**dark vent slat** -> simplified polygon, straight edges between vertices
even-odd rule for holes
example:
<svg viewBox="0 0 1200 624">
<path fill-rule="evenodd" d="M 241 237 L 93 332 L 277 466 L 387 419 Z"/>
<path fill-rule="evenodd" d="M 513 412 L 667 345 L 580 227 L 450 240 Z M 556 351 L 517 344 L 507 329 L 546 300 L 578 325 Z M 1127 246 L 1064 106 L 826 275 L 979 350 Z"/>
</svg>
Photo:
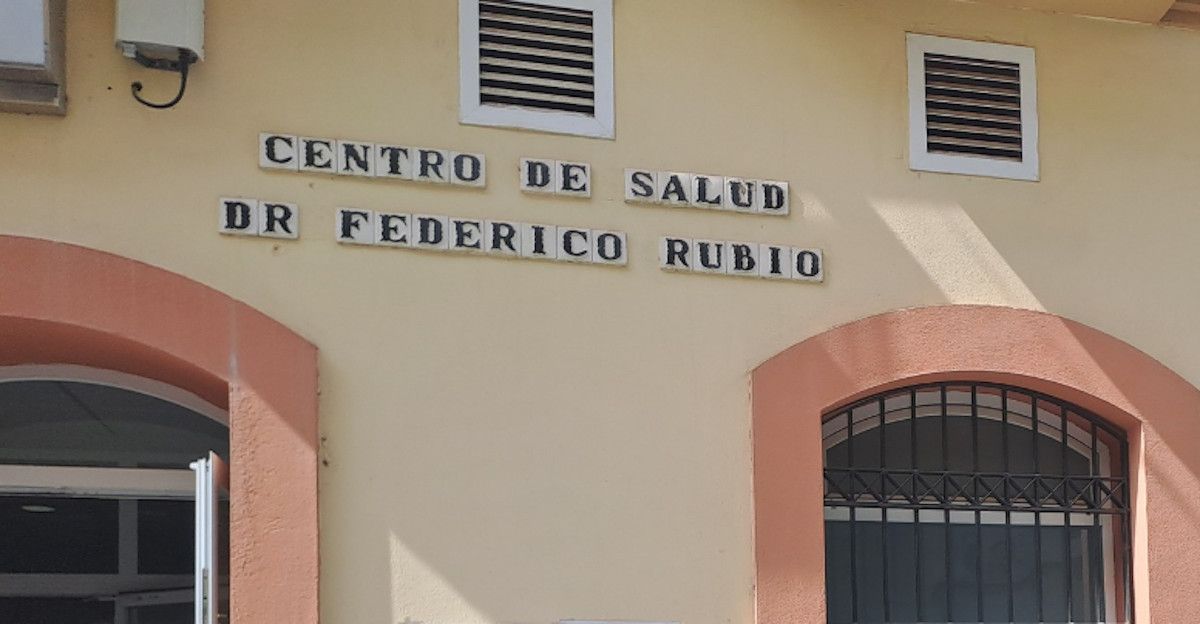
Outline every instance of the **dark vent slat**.
<svg viewBox="0 0 1200 624">
<path fill-rule="evenodd" d="M 967 154 L 1008 159 L 1018 161 L 1022 160 L 1022 153 L 1020 149 L 1012 150 L 985 146 L 954 143 L 943 143 L 930 140 L 927 149 L 931 152 L 937 152 L 955 154 Z"/>
<path fill-rule="evenodd" d="M 1018 80 L 1011 80 L 969 72 L 937 71 L 926 71 L 926 83 L 942 83 L 967 85 L 1004 91 L 1020 92 L 1020 84 Z"/>
<path fill-rule="evenodd" d="M 544 50 L 581 55 L 590 57 L 594 54 L 591 46 L 579 46 L 543 40 L 534 40 L 487 33 L 480 33 L 480 44 L 489 44 L 504 45 L 525 48 L 535 51 Z"/>
<path fill-rule="evenodd" d="M 929 140 L 938 139 L 958 139 L 1007 145 L 1013 145 L 1020 146 L 1022 140 L 1020 136 L 1012 136 L 996 135 L 978 132 L 937 128 L 930 128 L 928 132 Z"/>
<path fill-rule="evenodd" d="M 490 63 L 480 63 L 481 74 L 500 74 L 575 83 L 591 86 L 593 82 L 593 77 L 589 75 L 572 74 L 521 67 L 494 64 Z"/>
<path fill-rule="evenodd" d="M 927 124 L 934 125 L 939 124 L 978 128 L 987 128 L 997 130 L 1011 131 L 1019 135 L 1022 126 L 1019 122 L 1003 121 L 987 118 L 983 116 L 953 116 L 941 114 L 927 114 Z"/>
<path fill-rule="evenodd" d="M 532 83 L 524 83 L 484 78 L 480 82 L 483 88 L 494 88 L 562 96 L 590 100 L 594 98 L 593 90 L 584 90 L 568 88 Z"/>
<path fill-rule="evenodd" d="M 538 99 L 486 94 L 481 94 L 481 102 L 485 103 L 504 104 L 555 111 L 574 112 L 595 115 L 594 105 L 585 105 Z"/>
<path fill-rule="evenodd" d="M 481 57 L 488 57 L 552 65 L 590 70 L 594 69 L 594 64 L 590 61 L 586 61 L 568 58 L 562 58 L 547 56 L 543 56 L 485 48 L 481 48 Z"/>
<path fill-rule="evenodd" d="M 944 97 L 927 98 L 927 110 L 944 110 L 980 113 L 1015 118 L 1020 119 L 1020 109 L 1016 107 L 1004 106 L 993 103 Z"/>
<path fill-rule="evenodd" d="M 926 125 L 926 145 L 928 152 L 971 156 L 1019 162 L 1023 160 L 1023 144 L 1021 110 L 1022 100 L 1019 64 L 1015 63 L 927 53 L 924 58 Z"/>
<path fill-rule="evenodd" d="M 518 8 L 528 10 L 539 11 L 556 15 L 570 15 L 591 17 L 591 11 L 584 9 L 571 8 L 549 4 L 541 4 L 530 2 L 524 2 L 517 0 L 479 0 L 481 7 L 486 6 L 497 6 Z"/>
<path fill-rule="evenodd" d="M 548 12 L 544 6 L 512 2 L 498 3 L 485 1 L 480 1 L 480 8 L 481 14 L 491 14 L 530 19 L 553 21 L 591 27 L 593 23 L 591 15 L 588 11 L 561 9 L 563 11 L 574 11 L 574 13 L 560 13 Z"/>
<path fill-rule="evenodd" d="M 592 41 L 592 35 L 590 29 L 584 30 L 570 30 L 526 22 L 506 21 L 485 18 L 481 16 L 480 21 L 480 29 L 491 29 L 514 32 L 526 33 L 536 35 L 558 37 L 570 39 L 578 39 L 588 41 Z"/>
<path fill-rule="evenodd" d="M 1001 63 L 955 57 L 941 57 L 927 54 L 925 58 L 925 65 L 926 71 L 935 70 L 965 72 L 1014 79 L 1019 79 L 1019 65 L 1012 63 Z"/>
<path fill-rule="evenodd" d="M 952 98 L 975 101 L 982 103 L 1008 104 L 1019 109 L 1020 103 L 1020 95 L 1003 95 L 962 88 L 951 88 L 936 86 L 927 86 L 926 90 L 927 96 L 941 98 Z"/>
</svg>

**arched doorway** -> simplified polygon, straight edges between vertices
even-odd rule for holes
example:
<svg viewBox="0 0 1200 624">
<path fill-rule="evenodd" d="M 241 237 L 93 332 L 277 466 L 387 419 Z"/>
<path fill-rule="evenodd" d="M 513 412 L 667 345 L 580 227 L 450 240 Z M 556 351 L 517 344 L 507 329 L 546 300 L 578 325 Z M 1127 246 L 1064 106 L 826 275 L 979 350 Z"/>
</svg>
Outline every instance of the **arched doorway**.
<svg viewBox="0 0 1200 624">
<path fill-rule="evenodd" d="M 224 411 L 180 390 L 128 375 L 77 367 L 0 367 L 0 554 L 0 621 L 18 624 L 188 624 L 194 622 L 196 566 L 197 491 L 191 464 L 210 455 L 229 458 L 228 418 Z M 220 598 L 228 593 L 228 531 L 224 530 L 214 571 Z M 228 528 L 228 502 L 216 509 L 220 528 Z M 210 601 L 223 620 L 228 613 L 227 600 Z M 175 401 L 136 391 L 136 387 L 150 387 Z"/>
<path fill-rule="evenodd" d="M 0 327 L 0 366 L 59 365 L 84 366 L 138 376 L 189 392 L 229 413 L 230 499 L 230 623 L 281 622 L 312 624 L 318 621 L 317 412 L 317 354 L 314 346 L 286 327 L 241 302 L 188 278 L 130 259 L 69 244 L 14 236 L 0 236 Z"/>
<path fill-rule="evenodd" d="M 828 622 L 823 419 L 847 405 L 913 386 L 969 381 L 1016 388 L 1071 405 L 1124 432 L 1128 443 L 1128 491 L 1132 620 L 1142 623 L 1188 621 L 1200 610 L 1200 595 L 1178 579 L 1195 575 L 1200 557 L 1200 508 L 1194 502 L 1200 489 L 1200 391 L 1170 369 L 1117 338 L 1070 320 L 1041 312 L 986 306 L 943 306 L 890 312 L 837 327 L 793 345 L 760 365 L 752 374 L 752 405 L 756 611 L 759 624 L 823 624 Z"/>
</svg>

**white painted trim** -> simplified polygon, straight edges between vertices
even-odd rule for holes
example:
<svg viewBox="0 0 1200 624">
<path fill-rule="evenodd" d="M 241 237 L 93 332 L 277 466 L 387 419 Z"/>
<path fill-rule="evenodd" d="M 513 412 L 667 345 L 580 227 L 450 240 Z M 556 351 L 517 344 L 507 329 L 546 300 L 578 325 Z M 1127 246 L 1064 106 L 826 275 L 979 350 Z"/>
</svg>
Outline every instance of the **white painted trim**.
<svg viewBox="0 0 1200 624">
<path fill-rule="evenodd" d="M 195 484 L 193 471 L 185 469 L 166 469 L 9 465 L 0 465 L 0 495 L 28 495 L 70 497 L 129 498 L 178 498 L 187 499 L 194 496 Z"/>
<path fill-rule="evenodd" d="M 912 170 L 973 175 L 1033 181 L 1039 180 L 1036 68 L 1034 49 L 1029 47 L 956 39 L 907 33 L 907 48 L 909 104 L 909 163 Z M 928 153 L 926 142 L 926 123 L 924 55 L 927 52 L 1017 63 L 1020 68 L 1023 161 L 1019 163 L 983 157 Z"/>
<path fill-rule="evenodd" d="M 572 113 L 540 111 L 496 105 L 484 105 L 480 102 L 479 75 L 479 11 L 478 0 L 459 0 L 460 122 L 464 124 L 516 128 L 590 137 L 611 139 L 615 137 L 613 37 L 613 17 L 612 0 L 522 0 L 532 4 L 589 10 L 593 12 L 594 54 L 594 94 L 595 116 Z"/>
<path fill-rule="evenodd" d="M 0 366 L 0 383 L 31 381 L 55 381 L 88 383 L 132 391 L 165 401 L 195 412 L 227 426 L 229 421 L 227 412 L 190 392 L 160 381 L 121 372 L 84 366 L 70 365 L 19 365 L 15 366 Z"/>
</svg>

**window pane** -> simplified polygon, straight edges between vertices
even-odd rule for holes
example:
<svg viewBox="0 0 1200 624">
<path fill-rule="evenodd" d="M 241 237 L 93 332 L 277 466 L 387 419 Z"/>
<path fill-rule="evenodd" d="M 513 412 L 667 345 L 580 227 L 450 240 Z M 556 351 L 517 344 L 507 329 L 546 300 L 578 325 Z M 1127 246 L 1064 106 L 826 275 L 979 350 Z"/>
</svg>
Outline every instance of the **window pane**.
<svg viewBox="0 0 1200 624">
<path fill-rule="evenodd" d="M 103 602 L 90 599 L 64 598 L 0 598 L 0 622 L 7 624 L 112 624 L 114 620 L 114 610 L 111 602 Z"/>
<path fill-rule="evenodd" d="M 883 569 L 882 554 L 884 546 L 883 542 L 882 523 L 877 520 L 859 520 L 854 523 L 856 539 L 855 547 L 856 561 L 858 617 L 860 622 L 883 622 Z M 879 510 L 862 509 L 856 512 L 865 518 L 879 518 Z"/>
<path fill-rule="evenodd" d="M 977 621 L 978 607 L 977 601 L 979 590 L 977 582 L 977 574 L 980 554 L 977 527 L 973 524 L 951 523 L 950 528 L 950 583 L 951 612 L 954 621 Z"/>
<path fill-rule="evenodd" d="M 947 620 L 946 547 L 947 532 L 945 523 L 934 523 L 927 521 L 926 513 L 922 513 L 919 534 L 919 551 L 921 571 L 920 613 L 922 621 L 929 622 Z M 930 515 L 941 515 L 941 512 L 930 512 Z"/>
<path fill-rule="evenodd" d="M 228 458 L 228 430 L 224 424 L 169 402 L 127 390 L 85 383 L 49 381 L 0 382 L 0 464 L 17 464 L 186 468 L 191 461 L 212 451 Z"/>
<path fill-rule="evenodd" d="M 142 500 L 137 502 L 138 528 L 138 574 L 188 574 L 194 571 L 194 503 L 189 500 Z"/>
<path fill-rule="evenodd" d="M 0 497 L 0 573 L 46 573 L 109 574 L 118 572 L 118 500 L 76 498 L 17 497 Z"/>
<path fill-rule="evenodd" d="M 825 521 L 825 538 L 827 605 L 827 616 L 830 624 L 844 624 L 852 622 L 850 566 L 849 523 L 838 521 Z"/>
<path fill-rule="evenodd" d="M 914 513 L 909 510 L 888 510 L 887 543 L 888 562 L 887 569 L 889 615 L 894 622 L 917 622 L 916 543 L 916 526 L 912 520 Z"/>
<path fill-rule="evenodd" d="M 981 547 L 983 589 L 982 594 L 984 622 L 1008 622 L 1008 601 L 1010 584 L 1008 572 L 1008 553 L 1006 537 L 1007 533 L 1006 527 L 1001 524 L 986 524 L 981 527 L 982 542 Z"/>
<path fill-rule="evenodd" d="M 4 0 L 0 5 L 0 63 L 45 66 L 45 28 L 43 8 L 43 0 Z"/>
</svg>

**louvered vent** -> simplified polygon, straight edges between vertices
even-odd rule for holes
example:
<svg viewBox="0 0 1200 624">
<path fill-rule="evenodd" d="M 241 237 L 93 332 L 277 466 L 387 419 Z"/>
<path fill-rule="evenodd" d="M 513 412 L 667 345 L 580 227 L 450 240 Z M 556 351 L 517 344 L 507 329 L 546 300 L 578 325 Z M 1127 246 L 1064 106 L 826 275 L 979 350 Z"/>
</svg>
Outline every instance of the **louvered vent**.
<svg viewBox="0 0 1200 624">
<path fill-rule="evenodd" d="M 924 53 L 927 150 L 932 153 L 978 156 L 1014 161 L 1023 161 L 1020 69 L 1017 63 L 979 59 L 930 53 Z"/>
<path fill-rule="evenodd" d="M 534 110 L 579 113 L 591 116 L 595 114 L 593 16 L 591 11 L 504 0 L 479 0 L 479 16 L 480 102 L 525 108 Z"/>
</svg>

